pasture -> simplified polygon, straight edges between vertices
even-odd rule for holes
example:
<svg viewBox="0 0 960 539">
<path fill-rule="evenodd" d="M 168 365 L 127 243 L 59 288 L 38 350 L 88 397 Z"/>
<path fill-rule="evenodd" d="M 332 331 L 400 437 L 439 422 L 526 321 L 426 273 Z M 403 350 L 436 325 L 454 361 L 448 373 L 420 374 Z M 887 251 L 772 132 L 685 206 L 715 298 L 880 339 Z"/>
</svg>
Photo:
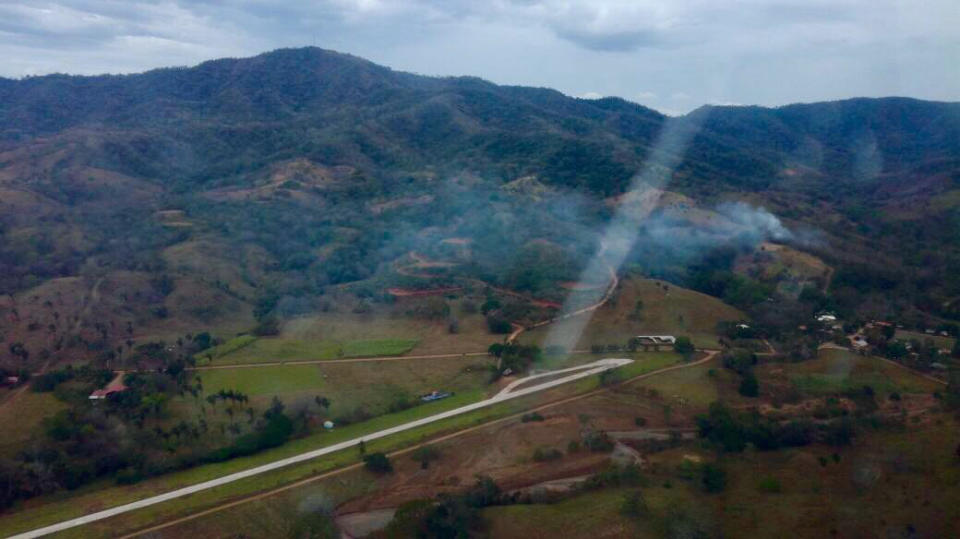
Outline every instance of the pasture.
<svg viewBox="0 0 960 539">
<path fill-rule="evenodd" d="M 591 317 L 576 345 L 576 349 L 588 349 L 595 344 L 618 344 L 622 346 L 633 336 L 642 334 L 689 335 L 697 347 L 718 348 L 716 328 L 719 321 L 733 321 L 746 319 L 746 314 L 714 297 L 656 280 L 633 277 L 623 278 L 617 292 L 608 303 L 593 313 L 581 315 Z M 521 342 L 544 345 L 550 332 L 564 333 L 575 331 L 579 323 L 575 318 L 532 330 L 521 335 Z"/>
</svg>

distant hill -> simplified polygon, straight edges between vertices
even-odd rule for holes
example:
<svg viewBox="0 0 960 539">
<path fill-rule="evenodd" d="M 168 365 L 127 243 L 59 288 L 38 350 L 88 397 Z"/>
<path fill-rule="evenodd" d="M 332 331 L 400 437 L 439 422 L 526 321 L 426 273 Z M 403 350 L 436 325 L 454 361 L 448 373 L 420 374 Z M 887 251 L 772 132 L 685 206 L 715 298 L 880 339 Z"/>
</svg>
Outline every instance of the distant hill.
<svg viewBox="0 0 960 539">
<path fill-rule="evenodd" d="M 185 319 L 190 327 L 243 326 L 255 318 L 313 308 L 330 286 L 347 287 L 376 301 L 387 283 L 404 278 L 393 274 L 395 263 L 415 250 L 437 258 L 452 257 L 444 238 L 469 238 L 472 243 L 435 280 L 468 276 L 542 295 L 556 294 L 550 283 L 573 278 L 596 247 L 596 230 L 610 217 L 610 200 L 626 191 L 667 122 L 689 122 L 699 127 L 666 187 L 706 207 L 731 199 L 765 206 L 793 227 L 816 230 L 819 240 L 807 246 L 838 267 L 834 285 L 841 303 L 852 309 L 867 302 L 872 310 L 960 319 L 960 272 L 947 270 L 960 266 L 960 105 L 900 98 L 860 99 L 779 107 L 703 107 L 678 120 L 618 98 L 575 99 L 549 89 L 500 86 L 472 77 L 436 78 L 397 72 L 356 57 L 314 48 L 276 50 L 252 58 L 213 60 L 194 67 L 161 69 L 133 75 L 88 77 L 57 75 L 0 81 L 0 294 L 11 294 L 0 307 L 5 333 L 44 342 L 26 326 L 49 327 L 52 313 L 23 306 L 41 291 L 86 297 L 96 282 L 110 283 L 127 298 L 101 315 L 116 324 L 152 329 Z M 687 261 L 661 260 L 640 248 L 628 262 L 677 280 L 690 279 Z M 109 339 L 77 322 L 88 344 Z M 519 179 L 537 190 L 500 188 Z"/>
</svg>

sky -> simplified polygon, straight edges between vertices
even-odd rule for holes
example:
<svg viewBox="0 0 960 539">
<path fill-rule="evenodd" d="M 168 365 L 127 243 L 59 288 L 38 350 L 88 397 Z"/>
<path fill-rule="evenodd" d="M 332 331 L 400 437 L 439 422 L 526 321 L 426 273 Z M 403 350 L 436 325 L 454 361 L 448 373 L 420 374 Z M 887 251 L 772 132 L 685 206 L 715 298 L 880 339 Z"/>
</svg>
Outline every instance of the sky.
<svg viewBox="0 0 960 539">
<path fill-rule="evenodd" d="M 76 74 L 131 73 L 158 67 L 192 65 L 213 58 L 250 56 L 281 47 L 316 46 L 357 55 L 394 69 L 430 75 L 475 75 L 496 83 L 550 87 L 576 97 L 618 96 L 670 114 L 682 114 L 703 104 L 756 104 L 768 106 L 862 96 L 902 96 L 953 101 L 960 99 L 960 1 L 956 0 L 633 0 L 248 0 L 141 1 L 133 0 L 0 1 L 0 76 L 19 77 L 57 72 Z"/>
</svg>

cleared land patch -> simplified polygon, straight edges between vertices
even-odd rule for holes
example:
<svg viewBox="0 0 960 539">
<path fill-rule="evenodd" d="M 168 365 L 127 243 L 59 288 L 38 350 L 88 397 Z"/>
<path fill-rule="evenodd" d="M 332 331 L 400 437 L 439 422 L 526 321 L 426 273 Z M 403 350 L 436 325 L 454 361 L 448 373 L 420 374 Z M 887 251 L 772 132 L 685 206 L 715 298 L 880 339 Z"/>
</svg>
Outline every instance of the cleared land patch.
<svg viewBox="0 0 960 539">
<path fill-rule="evenodd" d="M 733 321 L 746 319 L 746 314 L 714 297 L 659 281 L 634 277 L 622 279 L 620 288 L 612 300 L 594 313 L 575 347 L 583 350 L 595 344 L 615 344 L 624 345 L 633 336 L 643 334 L 689 335 L 698 347 L 717 348 L 716 328 L 717 323 L 724 320 Z M 562 321 L 526 332 L 520 338 L 521 342 L 543 344 L 551 331 L 573 331 L 577 323 L 575 319 Z"/>
<path fill-rule="evenodd" d="M 4 390 L 3 400 L 0 404 L 0 430 L 3 434 L 0 444 L 0 455 L 9 455 L 23 449 L 25 443 L 35 436 L 43 436 L 40 428 L 44 418 L 49 417 L 67 406 L 57 399 L 52 392 L 48 393 L 36 393 L 29 389 L 16 388 L 12 390 Z M 15 395 L 10 392 L 21 392 Z"/>
<path fill-rule="evenodd" d="M 817 359 L 792 364 L 770 364 L 762 367 L 766 370 L 776 369 L 775 365 L 784 369 L 792 384 L 801 391 L 812 394 L 829 394 L 861 389 L 869 384 L 877 393 L 887 395 L 895 392 L 908 393 L 926 393 L 943 389 L 935 383 L 918 376 L 905 369 L 873 357 L 861 356 L 845 350 L 829 349 L 821 349 Z"/>
</svg>

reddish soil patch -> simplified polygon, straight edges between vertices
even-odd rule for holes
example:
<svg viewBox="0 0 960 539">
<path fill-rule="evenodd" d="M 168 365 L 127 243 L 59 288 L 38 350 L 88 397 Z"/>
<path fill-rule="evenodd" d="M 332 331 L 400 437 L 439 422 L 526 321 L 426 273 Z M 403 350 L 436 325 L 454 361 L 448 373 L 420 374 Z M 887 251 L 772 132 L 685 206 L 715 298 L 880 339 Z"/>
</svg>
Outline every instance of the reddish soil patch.
<svg viewBox="0 0 960 539">
<path fill-rule="evenodd" d="M 464 287 L 447 287 L 445 288 L 440 288 L 419 290 L 399 288 L 391 288 L 387 289 L 387 293 L 397 297 L 422 297 L 426 296 L 439 295 L 462 290 Z"/>
<path fill-rule="evenodd" d="M 601 288 L 607 285 L 606 284 L 596 283 L 585 283 L 573 281 L 569 281 L 565 282 L 561 282 L 560 285 L 562 288 L 570 290 L 593 290 Z"/>
</svg>

